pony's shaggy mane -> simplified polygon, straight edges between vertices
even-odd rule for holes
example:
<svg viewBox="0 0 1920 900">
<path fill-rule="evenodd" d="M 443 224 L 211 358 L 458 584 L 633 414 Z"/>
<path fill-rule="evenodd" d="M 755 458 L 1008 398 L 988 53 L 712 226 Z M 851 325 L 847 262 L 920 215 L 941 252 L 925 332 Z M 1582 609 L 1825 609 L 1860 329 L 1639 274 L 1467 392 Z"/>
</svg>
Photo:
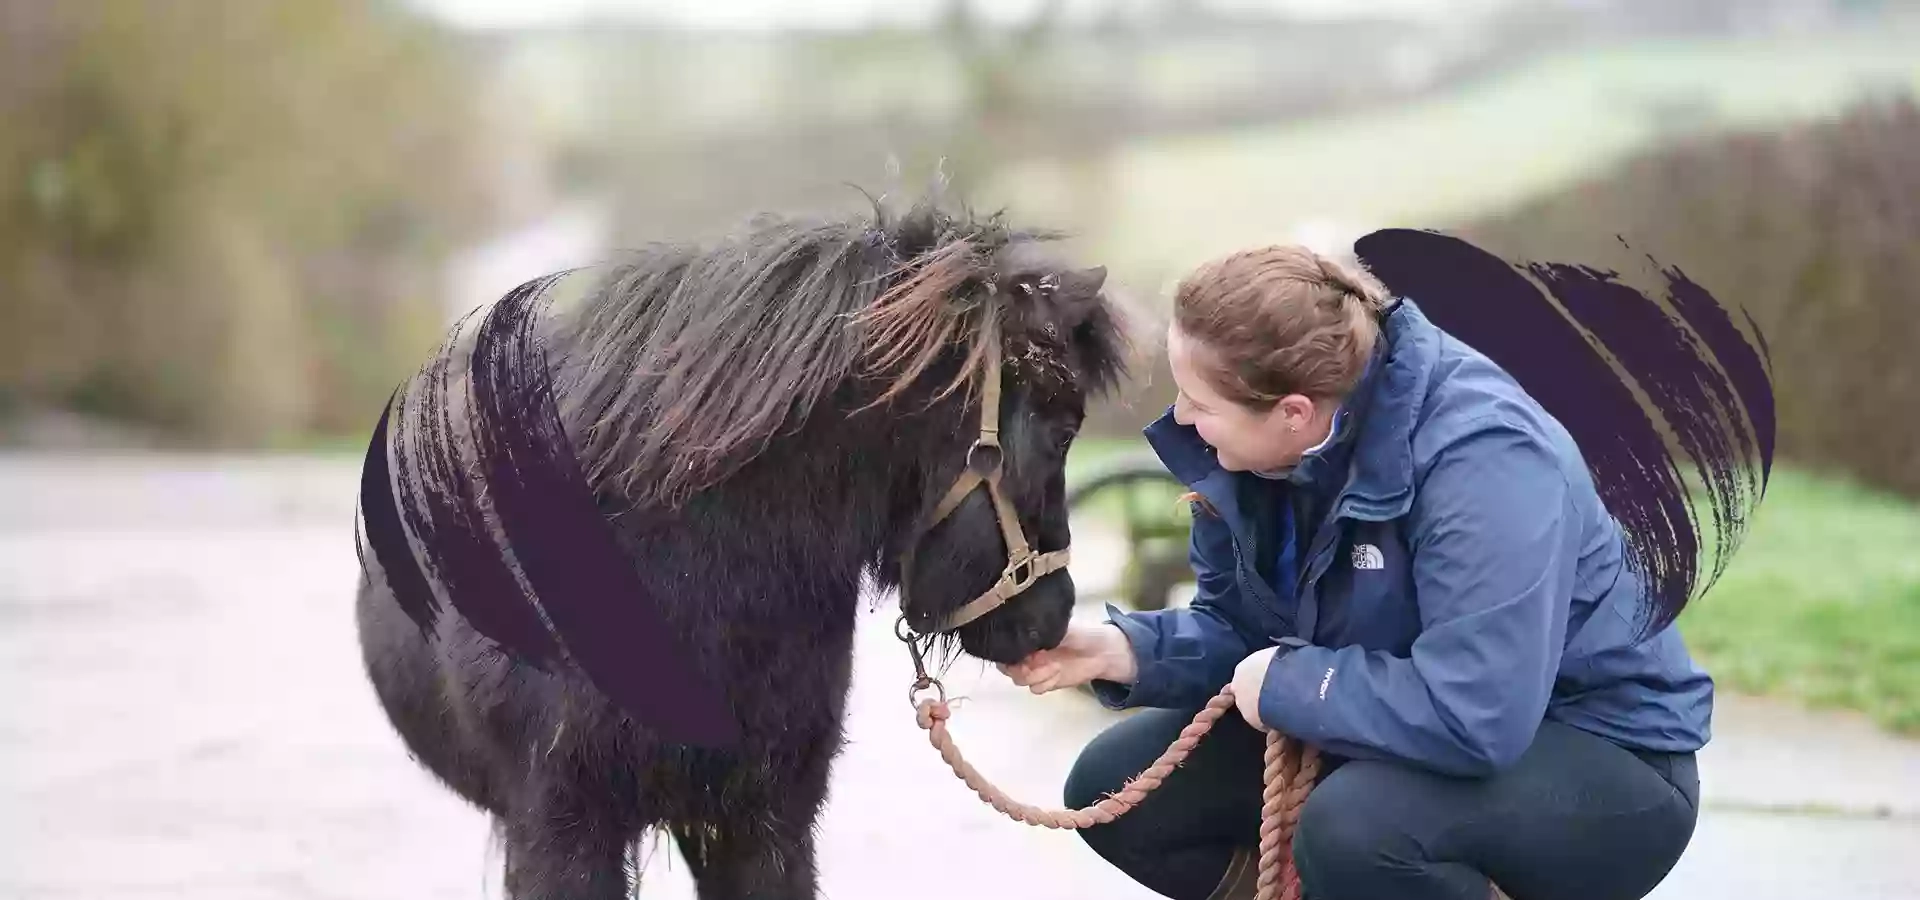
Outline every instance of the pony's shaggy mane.
<svg viewBox="0 0 1920 900">
<path fill-rule="evenodd" d="M 796 428 L 849 378 L 872 390 L 868 410 L 896 400 L 963 340 L 972 347 L 935 400 L 979 381 L 989 336 L 998 331 L 982 322 L 996 253 L 1015 240 L 1051 240 L 1051 233 L 1012 231 L 998 214 L 949 213 L 924 200 L 896 219 L 876 204 L 872 216 L 822 221 L 764 217 L 708 248 L 654 244 L 621 261 L 593 288 L 563 344 L 569 357 L 565 379 L 588 424 L 575 437 L 589 480 L 618 487 L 634 503 L 672 507 L 744 466 L 781 434 Z"/>
</svg>

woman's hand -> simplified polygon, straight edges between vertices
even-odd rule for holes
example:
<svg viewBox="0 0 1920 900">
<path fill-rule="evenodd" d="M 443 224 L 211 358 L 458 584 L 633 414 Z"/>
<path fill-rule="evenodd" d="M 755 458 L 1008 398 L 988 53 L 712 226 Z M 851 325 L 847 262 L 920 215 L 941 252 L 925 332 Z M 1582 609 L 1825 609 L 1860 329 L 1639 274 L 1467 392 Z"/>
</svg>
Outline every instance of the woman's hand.
<svg viewBox="0 0 1920 900">
<path fill-rule="evenodd" d="M 1267 727 L 1261 720 L 1258 711 L 1260 692 L 1279 646 L 1265 648 L 1250 654 L 1237 664 L 1231 683 L 1236 707 L 1245 720 L 1257 730 L 1266 731 Z"/>
<path fill-rule="evenodd" d="M 1059 645 L 1053 649 L 1037 651 L 1016 664 L 997 664 L 998 668 L 1018 685 L 1026 687 L 1035 695 L 1061 689 L 1078 687 L 1097 678 L 1129 685 L 1136 676 L 1134 656 L 1130 642 L 1118 627 L 1106 622 L 1073 622 Z"/>
</svg>

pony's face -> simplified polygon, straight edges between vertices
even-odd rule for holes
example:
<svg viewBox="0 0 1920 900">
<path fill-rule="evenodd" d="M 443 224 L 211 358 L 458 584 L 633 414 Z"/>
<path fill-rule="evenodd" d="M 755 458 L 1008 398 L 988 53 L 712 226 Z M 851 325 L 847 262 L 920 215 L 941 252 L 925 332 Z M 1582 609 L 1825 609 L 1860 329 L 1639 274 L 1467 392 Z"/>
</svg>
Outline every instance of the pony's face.
<svg viewBox="0 0 1920 900">
<path fill-rule="evenodd" d="M 1086 397 L 1108 385 L 1119 373 L 1118 331 L 1102 292 L 1105 268 L 1075 269 L 1051 265 L 1018 245 L 1002 253 L 1001 270 L 993 288 L 1003 299 L 999 410 L 1001 489 L 1015 510 L 1024 539 L 1036 555 L 1067 549 L 1071 541 L 1065 497 L 1065 459 L 1084 417 Z M 918 631 L 939 630 L 942 621 L 994 588 L 1008 566 L 1010 549 L 988 490 L 983 483 L 922 536 L 905 585 L 909 615 Z M 1037 650 L 1056 646 L 1063 637 L 1076 601 L 1071 575 L 1062 567 L 1040 576 L 1018 593 L 953 632 L 964 652 L 993 662 L 1013 663 Z M 969 449 L 980 435 L 980 407 L 977 401 L 966 406 L 951 436 L 942 438 L 938 459 L 922 484 L 921 509 L 935 510 L 965 470 Z"/>
</svg>

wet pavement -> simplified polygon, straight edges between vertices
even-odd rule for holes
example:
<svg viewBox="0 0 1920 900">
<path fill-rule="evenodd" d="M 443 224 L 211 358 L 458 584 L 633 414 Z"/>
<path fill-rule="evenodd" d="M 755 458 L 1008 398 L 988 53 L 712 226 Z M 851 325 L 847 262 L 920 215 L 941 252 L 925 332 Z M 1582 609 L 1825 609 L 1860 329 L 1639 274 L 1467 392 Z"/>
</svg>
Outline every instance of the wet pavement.
<svg viewBox="0 0 1920 900">
<path fill-rule="evenodd" d="M 0 898 L 248 898 L 497 898 L 500 855 L 485 818 L 431 781 L 388 730 L 361 672 L 352 630 L 354 460 L 298 458 L 0 456 L 0 660 L 11 695 L 0 717 L 0 798 L 6 842 Z M 1708 809 L 1691 850 L 1655 898 L 1920 898 L 1920 743 L 1892 740 L 1846 716 L 1821 716 L 1741 698 L 1724 700 L 1702 768 Z M 975 898 L 1010 889 L 1025 897 L 1153 898 L 1097 859 L 1072 834 L 1013 823 L 985 806 L 951 775 L 914 723 L 904 694 L 911 670 L 883 601 L 861 621 L 848 737 L 820 828 L 822 894 L 829 898 Z M 1115 717 L 1073 692 L 1035 699 L 980 664 L 962 661 L 947 678 L 951 692 L 971 698 L 957 707 L 951 730 L 970 760 L 1018 798 L 1050 807 L 1079 746 Z M 664 840 L 650 855 L 642 897 L 691 898 L 685 866 Z M 1081 537 L 1075 576 L 1103 558 L 1097 540 Z"/>
</svg>

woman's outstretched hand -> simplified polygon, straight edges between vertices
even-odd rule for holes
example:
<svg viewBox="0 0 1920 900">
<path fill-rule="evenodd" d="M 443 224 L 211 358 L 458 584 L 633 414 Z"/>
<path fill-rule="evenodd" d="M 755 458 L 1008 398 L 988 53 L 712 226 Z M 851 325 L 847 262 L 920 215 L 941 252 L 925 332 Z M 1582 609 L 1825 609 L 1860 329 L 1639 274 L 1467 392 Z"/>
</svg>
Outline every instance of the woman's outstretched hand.
<svg viewBox="0 0 1920 900">
<path fill-rule="evenodd" d="M 1037 651 L 1018 663 L 996 665 L 1016 683 L 1037 695 L 1056 690 L 1077 687 L 1097 679 L 1130 684 L 1136 676 L 1134 655 L 1130 643 L 1118 627 L 1106 622 L 1073 622 L 1059 645 L 1053 649 Z"/>
</svg>

